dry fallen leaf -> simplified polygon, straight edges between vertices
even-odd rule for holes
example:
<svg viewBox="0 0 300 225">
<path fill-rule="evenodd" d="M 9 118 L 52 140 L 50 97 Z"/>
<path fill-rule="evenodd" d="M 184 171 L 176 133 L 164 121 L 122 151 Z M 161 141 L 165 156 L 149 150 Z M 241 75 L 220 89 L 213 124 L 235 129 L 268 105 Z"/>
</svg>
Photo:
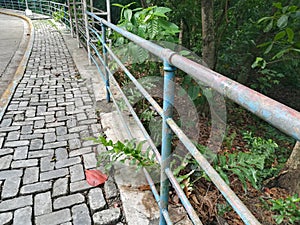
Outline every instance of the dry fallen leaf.
<svg viewBox="0 0 300 225">
<path fill-rule="evenodd" d="M 97 186 L 102 184 L 105 183 L 105 182 L 108 178 L 109 177 L 98 170 L 85 170 L 86 179 L 88 184 L 92 186 Z"/>
</svg>

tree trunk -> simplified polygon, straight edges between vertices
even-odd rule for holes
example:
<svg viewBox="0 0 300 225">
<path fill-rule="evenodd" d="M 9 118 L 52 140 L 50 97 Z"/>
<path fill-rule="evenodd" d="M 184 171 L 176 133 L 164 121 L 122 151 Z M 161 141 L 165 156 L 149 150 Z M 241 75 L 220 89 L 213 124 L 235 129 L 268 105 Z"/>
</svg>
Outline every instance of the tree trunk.
<svg viewBox="0 0 300 225">
<path fill-rule="evenodd" d="M 291 195 L 295 194 L 299 194 L 297 195 L 300 196 L 300 142 L 296 142 L 296 143 L 290 156 L 286 164 L 284 169 L 276 179 L 272 182 L 271 186 L 277 186 L 286 189 Z"/>
<path fill-rule="evenodd" d="M 213 0 L 201 0 L 201 5 L 202 25 L 202 56 L 203 60 L 207 65 L 209 68 L 214 69 L 215 67 L 216 60 L 215 53 L 215 42 L 214 21 L 214 11 Z"/>
<path fill-rule="evenodd" d="M 146 1 L 144 0 L 142 0 L 140 1 L 143 8 L 147 8 L 148 7 Z"/>
</svg>

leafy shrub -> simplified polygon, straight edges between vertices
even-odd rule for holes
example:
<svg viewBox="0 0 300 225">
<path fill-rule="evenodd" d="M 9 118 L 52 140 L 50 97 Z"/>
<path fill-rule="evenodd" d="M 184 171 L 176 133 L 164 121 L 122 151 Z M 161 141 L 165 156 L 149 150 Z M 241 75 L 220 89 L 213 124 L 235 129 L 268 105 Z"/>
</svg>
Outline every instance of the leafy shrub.
<svg viewBox="0 0 300 225">
<path fill-rule="evenodd" d="M 300 199 L 296 193 L 295 195 L 282 199 L 271 200 L 272 205 L 271 210 L 276 212 L 278 214 L 274 216 L 275 220 L 277 224 L 280 224 L 287 221 L 291 224 L 295 224 L 300 221 Z"/>
<path fill-rule="evenodd" d="M 108 150 L 100 153 L 98 157 L 98 163 L 103 162 L 107 163 L 104 166 L 107 171 L 110 170 L 114 162 L 118 161 L 122 163 L 129 161 L 131 165 L 136 165 L 138 170 L 142 168 L 142 167 L 146 167 L 157 166 L 157 162 L 155 160 L 155 155 L 150 154 L 151 149 L 147 148 L 144 152 L 143 146 L 146 141 L 144 141 L 137 143 L 135 139 L 129 140 L 131 141 L 126 140 L 125 142 L 118 141 L 114 144 L 112 140 L 107 140 L 104 136 L 100 136 L 97 138 L 89 138 L 89 140 L 93 140 L 96 143 L 100 143 L 109 149 Z"/>
</svg>

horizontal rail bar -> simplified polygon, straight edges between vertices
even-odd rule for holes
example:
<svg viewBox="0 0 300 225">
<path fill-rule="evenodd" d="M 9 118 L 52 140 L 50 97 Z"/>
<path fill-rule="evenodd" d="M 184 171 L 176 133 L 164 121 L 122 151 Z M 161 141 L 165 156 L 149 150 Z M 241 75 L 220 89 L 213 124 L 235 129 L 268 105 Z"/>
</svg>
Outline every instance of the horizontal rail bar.
<svg viewBox="0 0 300 225">
<path fill-rule="evenodd" d="M 205 172 L 220 191 L 228 202 L 238 214 L 247 225 L 258 225 L 260 224 L 240 199 L 236 195 L 214 169 L 203 155 L 199 151 L 192 142 L 183 132 L 178 126 L 173 119 L 167 119 L 168 124 L 172 130 L 197 161 L 199 165 Z"/>
<path fill-rule="evenodd" d="M 146 169 L 144 167 L 143 169 L 144 173 L 147 181 L 149 184 L 151 190 L 157 203 L 159 206 L 159 208 L 161 204 L 160 203 L 160 195 L 159 195 L 152 179 L 150 175 Z M 169 214 L 167 210 L 163 210 L 163 215 L 165 219 L 167 225 L 171 225 L 173 224 L 169 216 Z"/>
<path fill-rule="evenodd" d="M 300 141 L 300 113 L 293 109 L 272 99 L 230 79 L 220 74 L 185 57 L 184 57 L 169 49 L 164 48 L 127 31 L 113 24 L 108 22 L 104 19 L 90 13 L 88 14 L 122 35 L 160 58 L 168 60 L 171 64 L 192 76 L 192 77 L 213 88 L 221 94 L 237 103 L 264 120 L 285 133 Z"/>
<path fill-rule="evenodd" d="M 169 179 L 172 185 L 181 201 L 183 205 L 194 224 L 201 225 L 203 225 L 203 223 L 202 223 L 194 209 L 178 183 L 171 170 L 169 169 L 171 168 L 167 168 L 166 167 L 165 172 Z"/>
</svg>

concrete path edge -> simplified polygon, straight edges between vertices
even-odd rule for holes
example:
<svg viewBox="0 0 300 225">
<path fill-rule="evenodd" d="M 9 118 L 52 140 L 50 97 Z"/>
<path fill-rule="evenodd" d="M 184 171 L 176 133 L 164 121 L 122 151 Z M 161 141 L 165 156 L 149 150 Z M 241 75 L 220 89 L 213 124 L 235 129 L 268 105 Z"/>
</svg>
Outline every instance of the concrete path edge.
<svg viewBox="0 0 300 225">
<path fill-rule="evenodd" d="M 17 86 L 22 78 L 26 69 L 27 64 L 32 50 L 34 38 L 34 28 L 32 22 L 28 17 L 10 12 L 5 12 L 0 10 L 0 13 L 3 14 L 11 16 L 18 17 L 24 20 L 28 23 L 29 27 L 30 34 L 29 35 L 29 39 L 25 52 L 17 69 L 12 80 L 3 94 L 0 99 L 0 119 L 1 121 L 5 111 L 9 104 Z"/>
</svg>

